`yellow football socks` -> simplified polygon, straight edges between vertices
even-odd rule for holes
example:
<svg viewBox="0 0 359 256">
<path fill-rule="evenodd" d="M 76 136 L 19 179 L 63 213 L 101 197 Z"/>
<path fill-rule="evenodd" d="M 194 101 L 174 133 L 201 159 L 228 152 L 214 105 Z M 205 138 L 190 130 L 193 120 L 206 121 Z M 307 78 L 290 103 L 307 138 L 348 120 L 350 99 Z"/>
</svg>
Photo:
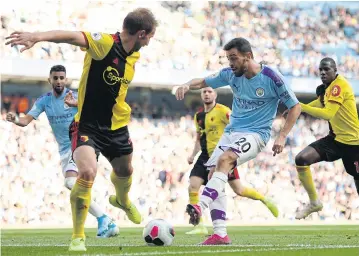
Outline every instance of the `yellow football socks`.
<svg viewBox="0 0 359 256">
<path fill-rule="evenodd" d="M 245 187 L 242 192 L 241 195 L 242 197 L 246 197 L 254 200 L 262 200 L 260 201 L 264 200 L 264 196 L 256 190 L 252 188 L 248 187 Z"/>
<path fill-rule="evenodd" d="M 299 179 L 307 192 L 308 195 L 311 202 L 316 201 L 318 198 L 315 185 L 313 180 L 310 168 L 310 166 L 296 166 L 298 173 L 298 175 Z"/>
<path fill-rule="evenodd" d="M 111 180 L 114 185 L 116 191 L 116 195 L 117 201 L 120 205 L 126 208 L 128 208 L 131 206 L 131 202 L 129 199 L 128 193 L 130 190 L 132 182 L 132 175 L 128 177 L 119 177 L 115 174 L 114 170 L 111 174 Z"/>
<path fill-rule="evenodd" d="M 79 178 L 76 182 L 71 191 L 70 199 L 72 212 L 73 226 L 73 233 L 72 238 L 85 238 L 84 228 L 85 222 L 87 216 L 91 201 L 91 191 L 93 183 L 92 181 L 87 181 Z"/>
<path fill-rule="evenodd" d="M 189 192 L 189 198 L 190 204 L 195 205 L 193 204 L 198 204 L 199 200 L 199 193 L 197 192 Z"/>
</svg>

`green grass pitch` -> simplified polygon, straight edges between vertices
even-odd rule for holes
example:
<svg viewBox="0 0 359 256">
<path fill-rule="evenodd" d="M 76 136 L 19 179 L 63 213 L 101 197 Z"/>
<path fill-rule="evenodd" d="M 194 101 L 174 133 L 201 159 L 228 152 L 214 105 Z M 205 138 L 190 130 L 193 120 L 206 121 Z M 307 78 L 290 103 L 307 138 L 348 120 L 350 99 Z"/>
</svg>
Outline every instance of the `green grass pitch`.
<svg viewBox="0 0 359 256">
<path fill-rule="evenodd" d="M 183 234 L 190 229 L 181 227 L 175 228 L 176 235 L 173 245 L 168 247 L 162 247 L 146 246 L 142 237 L 142 228 L 121 228 L 119 236 L 108 239 L 95 239 L 95 229 L 86 229 L 87 238 L 86 242 L 87 248 L 87 253 L 71 253 L 67 252 L 72 230 L 66 229 L 8 230 L 1 230 L 1 255 L 14 255 L 18 256 L 25 255 L 119 255 L 123 256 L 170 255 L 198 256 L 202 255 L 215 256 L 238 255 L 243 256 L 248 255 L 279 256 L 277 255 L 290 256 L 296 255 L 305 256 L 313 255 L 324 256 L 359 256 L 359 226 L 353 225 L 343 226 L 288 226 L 244 227 L 229 227 L 228 231 L 233 243 L 228 246 L 201 246 L 197 245 L 204 240 L 205 236 L 190 236 Z"/>
</svg>

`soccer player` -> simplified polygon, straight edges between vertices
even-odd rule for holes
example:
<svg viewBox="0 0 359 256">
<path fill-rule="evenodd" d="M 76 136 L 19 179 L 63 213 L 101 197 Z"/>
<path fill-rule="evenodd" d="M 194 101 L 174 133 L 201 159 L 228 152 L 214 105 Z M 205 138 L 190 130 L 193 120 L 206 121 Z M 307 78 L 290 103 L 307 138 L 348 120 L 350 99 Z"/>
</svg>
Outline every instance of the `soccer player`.
<svg viewBox="0 0 359 256">
<path fill-rule="evenodd" d="M 199 200 L 199 190 L 202 185 L 206 185 L 208 181 L 208 175 L 209 173 L 205 164 L 211 155 L 224 131 L 224 129 L 229 122 L 229 118 L 231 110 L 227 107 L 216 102 L 217 93 L 210 87 L 206 87 L 201 90 L 201 98 L 204 105 L 202 109 L 195 114 L 194 118 L 197 134 L 196 140 L 192 154 L 188 158 L 188 163 L 192 164 L 197 153 L 201 150 L 201 153 L 190 174 L 189 194 L 190 204 L 197 204 Z M 238 171 L 236 167 L 228 177 L 229 184 L 233 190 L 238 195 L 260 201 L 265 204 L 274 216 L 278 217 L 278 209 L 274 204 L 260 193 L 254 189 L 243 185 L 239 178 Z M 208 234 L 208 230 L 203 224 L 202 218 L 201 217 L 199 224 L 192 230 L 186 233 L 190 235 L 195 234 Z"/>
<path fill-rule="evenodd" d="M 52 86 L 52 90 L 38 98 L 37 100 L 29 112 L 24 117 L 19 117 L 13 113 L 7 113 L 7 120 L 19 126 L 24 127 L 31 123 L 34 119 L 38 119 L 39 115 L 44 112 L 48 119 L 56 140 L 58 144 L 62 171 L 65 178 L 64 184 L 70 191 L 74 186 L 78 174 L 78 170 L 76 165 L 72 159 L 71 146 L 71 142 L 69 136 L 69 126 L 77 112 L 77 107 L 76 94 L 64 87 L 67 80 L 65 67 L 61 65 L 55 65 L 50 70 L 48 81 Z M 89 206 L 89 210 L 92 215 L 97 218 L 98 224 L 98 228 L 97 237 L 109 237 L 118 234 L 118 228 L 114 222 L 108 217 L 97 203 L 93 201 Z"/>
<path fill-rule="evenodd" d="M 346 79 L 341 75 L 337 73 L 337 69 L 335 61 L 331 58 L 325 58 L 320 61 L 319 70 L 322 83 L 317 89 L 318 98 L 309 104 L 301 104 L 302 111 L 314 117 L 323 119 L 329 121 L 330 132 L 327 136 L 316 141 L 305 148 L 296 156 L 295 161 L 299 178 L 309 197 L 310 203 L 297 213 L 296 218 L 303 219 L 312 213 L 322 210 L 323 206 L 318 197 L 311 173 L 310 165 L 323 161 L 332 162 L 341 158 L 347 173 L 353 176 L 358 193 L 359 195 L 359 124 L 358 115 L 355 98 L 352 87 Z"/>
<path fill-rule="evenodd" d="M 36 43 L 44 41 L 59 43 L 66 43 L 80 47 L 86 51 L 83 70 L 79 85 L 78 100 L 78 112 L 75 117 L 75 121 L 72 125 L 72 143 L 73 157 L 79 169 L 78 179 L 72 190 L 70 199 L 72 207 L 73 223 L 73 233 L 69 251 L 86 251 L 84 226 L 91 198 L 91 190 L 97 171 L 97 158 L 100 152 L 106 157 L 113 167 L 111 179 L 116 191 L 116 195 L 110 196 L 109 201 L 112 205 L 125 211 L 129 220 L 137 224 L 141 222 L 142 218 L 139 212 L 128 196 L 131 187 L 133 169 L 131 164 L 133 148 L 127 126 L 129 122 L 131 109 L 125 100 L 128 87 L 134 76 L 136 63 L 140 56 L 139 51 L 141 47 L 146 46 L 154 35 L 158 23 L 150 10 L 143 8 L 139 8 L 127 14 L 123 22 L 122 32 L 113 34 L 65 31 L 55 31 L 28 33 L 22 32 L 14 32 L 7 39 L 7 44 L 13 45 L 24 45 L 21 52 L 32 47 Z"/>
<path fill-rule="evenodd" d="M 259 152 L 264 148 L 270 137 L 271 126 L 276 114 L 279 101 L 283 102 L 289 110 L 286 121 L 272 148 L 274 156 L 282 152 L 286 138 L 301 112 L 300 106 L 296 97 L 284 80 L 281 74 L 267 66 L 258 63 L 254 61 L 250 43 L 245 38 L 234 38 L 223 47 L 231 67 L 223 69 L 218 73 L 208 77 L 194 79 L 178 87 L 176 91 L 176 98 L 181 101 L 189 90 L 196 90 L 207 87 L 217 88 L 229 84 L 233 92 L 233 103 L 230 123 L 226 126 L 225 131 L 206 165 L 212 168 L 213 175 L 204 189 L 198 204 L 189 204 L 186 211 L 190 216 L 190 223 L 197 225 L 204 210 L 210 207 L 212 220 L 214 227 L 214 234 L 202 243 L 208 245 L 230 244 L 231 242 L 227 234 L 225 222 L 226 214 L 226 197 L 224 189 L 228 179 L 228 173 L 235 167 L 256 157 Z"/>
</svg>

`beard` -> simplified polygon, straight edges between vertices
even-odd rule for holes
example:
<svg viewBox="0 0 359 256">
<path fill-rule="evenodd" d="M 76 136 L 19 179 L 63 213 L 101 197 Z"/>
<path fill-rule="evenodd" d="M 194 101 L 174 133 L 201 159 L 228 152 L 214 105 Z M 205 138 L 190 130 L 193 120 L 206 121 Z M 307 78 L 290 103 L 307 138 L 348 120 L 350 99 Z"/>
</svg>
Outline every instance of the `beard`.
<svg viewBox="0 0 359 256">
<path fill-rule="evenodd" d="M 140 42 L 136 42 L 133 48 L 133 51 L 139 51 L 140 50 L 142 46 L 141 46 Z"/>
<path fill-rule="evenodd" d="M 64 91 L 64 87 L 56 87 L 56 86 L 53 88 L 55 92 L 59 95 Z"/>
<path fill-rule="evenodd" d="M 209 105 L 213 103 L 215 101 L 213 100 L 206 100 L 208 101 L 204 101 L 204 103 L 205 105 Z"/>
<path fill-rule="evenodd" d="M 243 76 L 246 71 L 246 69 L 240 69 L 242 70 L 238 70 L 234 73 L 236 77 L 240 77 Z"/>
</svg>

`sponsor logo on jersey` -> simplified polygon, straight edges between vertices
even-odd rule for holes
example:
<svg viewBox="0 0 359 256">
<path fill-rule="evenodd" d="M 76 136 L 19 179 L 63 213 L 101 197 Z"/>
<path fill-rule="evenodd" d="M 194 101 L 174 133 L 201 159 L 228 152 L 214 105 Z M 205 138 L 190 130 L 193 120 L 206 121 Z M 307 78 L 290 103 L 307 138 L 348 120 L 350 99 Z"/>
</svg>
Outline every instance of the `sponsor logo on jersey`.
<svg viewBox="0 0 359 256">
<path fill-rule="evenodd" d="M 130 81 L 124 78 L 119 76 L 119 72 L 114 68 L 110 66 L 109 66 L 104 70 L 103 74 L 103 78 L 106 84 L 107 83 L 108 85 L 125 84 L 129 84 L 130 82 Z"/>
</svg>

